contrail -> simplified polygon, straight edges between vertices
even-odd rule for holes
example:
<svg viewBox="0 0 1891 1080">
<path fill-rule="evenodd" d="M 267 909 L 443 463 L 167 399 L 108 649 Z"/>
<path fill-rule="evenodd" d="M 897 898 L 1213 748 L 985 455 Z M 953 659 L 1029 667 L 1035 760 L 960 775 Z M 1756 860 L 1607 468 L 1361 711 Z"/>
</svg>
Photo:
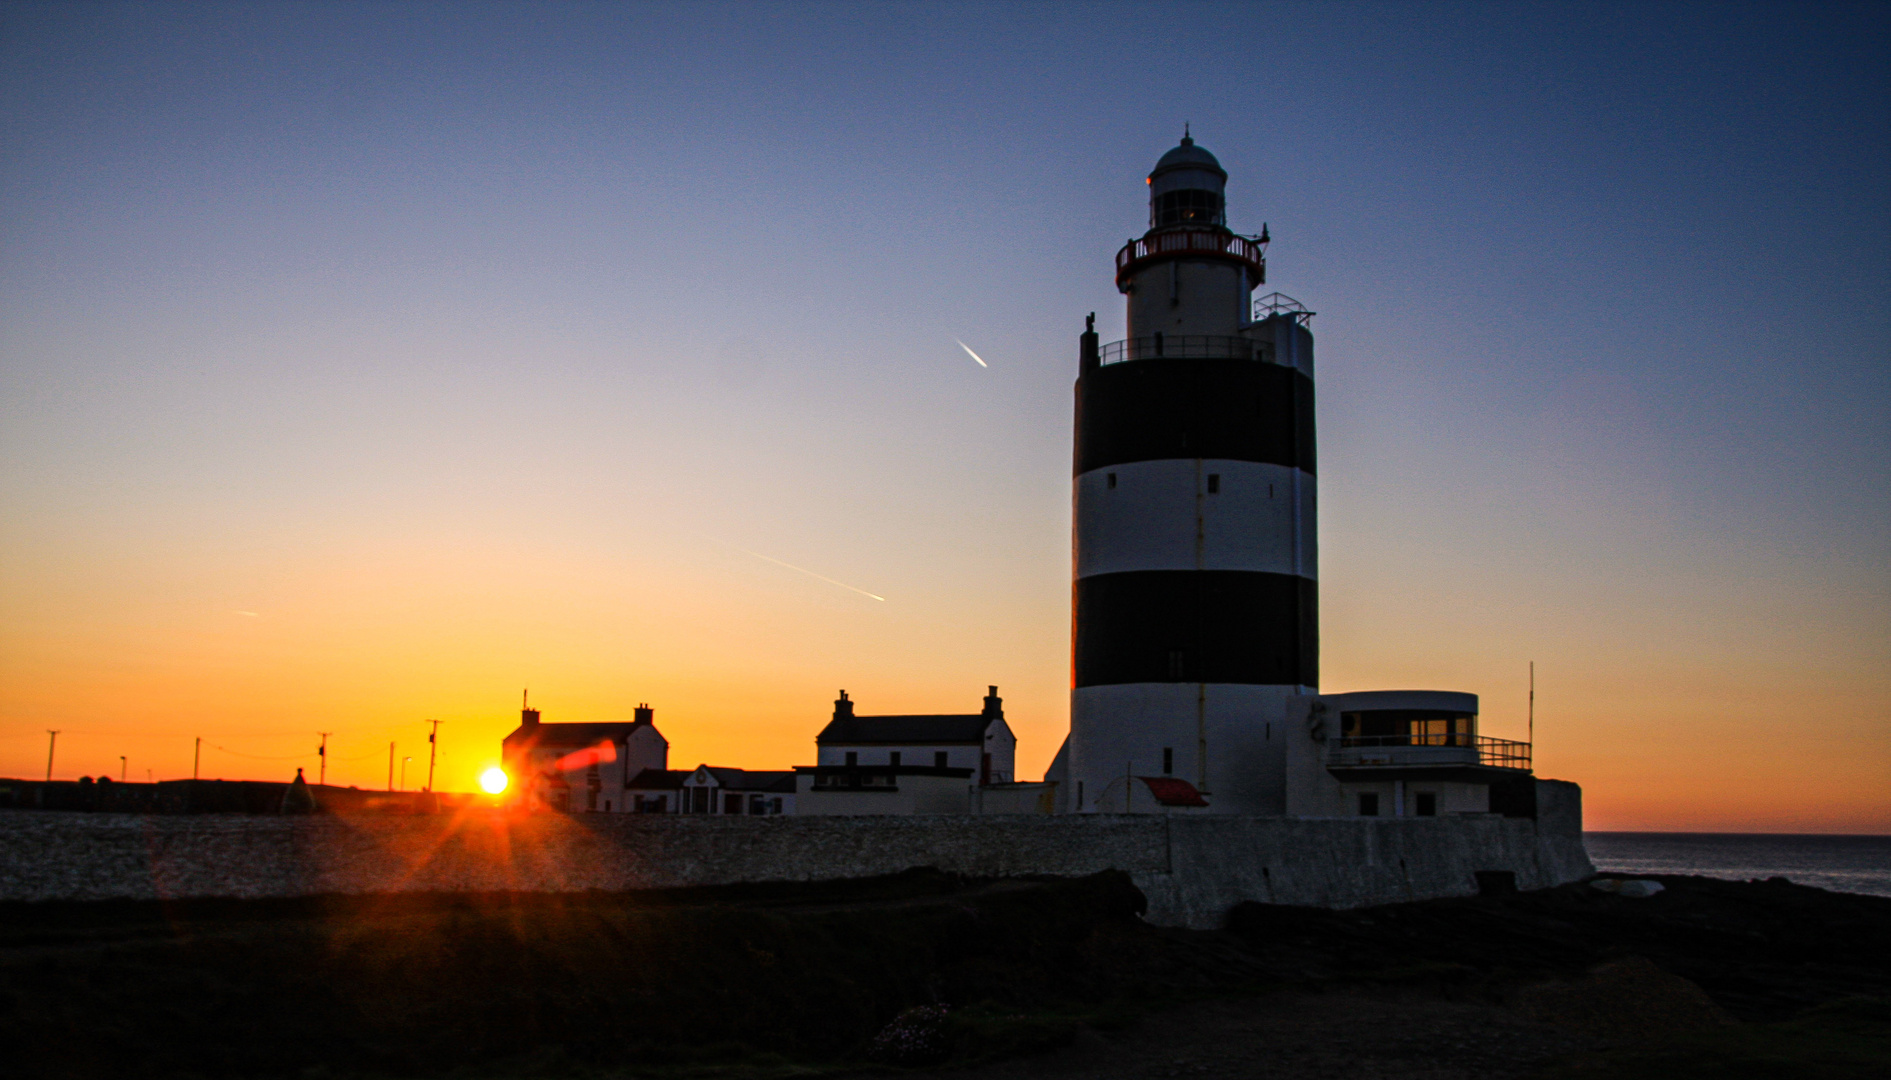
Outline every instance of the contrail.
<svg viewBox="0 0 1891 1080">
<path fill-rule="evenodd" d="M 982 367 L 988 367 L 990 366 L 968 346 L 963 342 L 955 338 L 954 340 Z"/>
<path fill-rule="evenodd" d="M 735 549 L 763 560 L 798 572 L 828 583 L 872 598 L 885 603 L 885 597 L 866 591 L 795 565 L 743 548 Z"/>
<path fill-rule="evenodd" d="M 245 610 L 233 610 L 233 613 L 250 617 L 260 617 L 259 613 Z"/>
</svg>

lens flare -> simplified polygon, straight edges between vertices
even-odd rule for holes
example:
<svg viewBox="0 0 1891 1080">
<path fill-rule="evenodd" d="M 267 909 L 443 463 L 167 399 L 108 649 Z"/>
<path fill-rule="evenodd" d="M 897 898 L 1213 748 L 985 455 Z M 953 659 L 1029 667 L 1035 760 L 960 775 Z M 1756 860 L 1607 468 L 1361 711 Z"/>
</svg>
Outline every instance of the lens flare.
<svg viewBox="0 0 1891 1080">
<path fill-rule="evenodd" d="M 498 795 L 505 791 L 509 783 L 509 779 L 506 773 L 499 767 L 490 767 L 480 775 L 480 786 L 487 794 Z"/>
</svg>

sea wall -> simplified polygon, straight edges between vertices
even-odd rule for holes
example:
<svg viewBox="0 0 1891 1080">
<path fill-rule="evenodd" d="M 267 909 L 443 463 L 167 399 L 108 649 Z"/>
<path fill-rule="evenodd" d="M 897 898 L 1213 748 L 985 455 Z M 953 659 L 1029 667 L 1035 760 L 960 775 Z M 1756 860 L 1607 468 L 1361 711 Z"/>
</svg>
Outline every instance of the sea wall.
<svg viewBox="0 0 1891 1080">
<path fill-rule="evenodd" d="M 497 891 L 626 890 L 773 880 L 813 880 L 876 876 L 924 865 L 971 876 L 1080 875 L 1113 868 L 1127 872 L 1148 898 L 1150 922 L 1204 928 L 1219 926 L 1229 909 L 1244 900 L 1340 908 L 1474 893 L 1477 871 L 1512 871 L 1519 889 L 1546 888 L 1593 872 L 1580 840 L 1580 790 L 1572 783 L 1540 781 L 1538 817 L 1347 818 L 1109 815 L 971 817 L 749 817 L 609 815 L 511 815 L 472 809 L 441 815 L 174 816 L 28 811 L 0 812 L 0 900 L 269 896 L 426 890 Z"/>
</svg>

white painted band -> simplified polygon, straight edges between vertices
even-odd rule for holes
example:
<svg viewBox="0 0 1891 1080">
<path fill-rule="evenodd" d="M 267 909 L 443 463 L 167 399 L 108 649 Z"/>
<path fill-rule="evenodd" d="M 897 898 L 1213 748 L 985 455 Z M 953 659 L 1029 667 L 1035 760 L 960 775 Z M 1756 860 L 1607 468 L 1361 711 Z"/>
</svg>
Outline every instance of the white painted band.
<svg viewBox="0 0 1891 1080">
<path fill-rule="evenodd" d="M 1315 477 L 1292 466 L 1214 459 L 1171 459 L 1115 465 L 1078 475 L 1073 484 L 1073 562 L 1076 577 L 1140 570 L 1232 570 L 1291 574 L 1317 580 L 1317 510 Z"/>
</svg>

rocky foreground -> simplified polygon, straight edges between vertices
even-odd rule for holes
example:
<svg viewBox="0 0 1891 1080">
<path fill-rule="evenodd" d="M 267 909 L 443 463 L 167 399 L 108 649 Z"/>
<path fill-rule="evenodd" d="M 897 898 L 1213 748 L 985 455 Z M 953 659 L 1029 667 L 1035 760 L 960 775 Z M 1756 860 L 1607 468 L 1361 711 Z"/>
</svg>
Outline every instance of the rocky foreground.
<svg viewBox="0 0 1891 1080">
<path fill-rule="evenodd" d="M 1668 1076 L 1886 1076 L 1891 1063 L 1891 899 L 1829 893 L 1784 883 L 1661 877 L 1665 890 L 1641 899 L 1574 885 L 1529 894 L 1430 901 L 1342 912 L 1245 904 L 1220 932 L 1157 929 L 1139 921 L 1140 893 L 1119 873 L 1076 879 L 976 881 L 921 871 L 868 881 L 624 893 L 418 894 L 259 900 L 0 903 L 0 1061 L 9 1075 L 59 1077 L 798 1076 L 929 1071 L 943 1077 L 1562 1077 L 1636 1072 Z"/>
</svg>

